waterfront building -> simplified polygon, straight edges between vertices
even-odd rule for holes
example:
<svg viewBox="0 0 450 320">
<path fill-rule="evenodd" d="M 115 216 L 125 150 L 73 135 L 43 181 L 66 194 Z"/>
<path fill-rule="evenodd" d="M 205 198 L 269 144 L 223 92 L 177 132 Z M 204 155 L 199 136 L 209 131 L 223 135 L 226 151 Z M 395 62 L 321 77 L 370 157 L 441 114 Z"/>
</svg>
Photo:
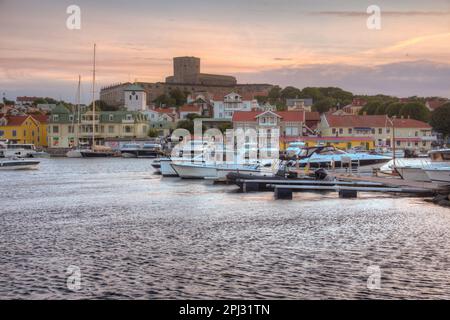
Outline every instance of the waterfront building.
<svg viewBox="0 0 450 320">
<path fill-rule="evenodd" d="M 186 119 L 189 114 L 195 114 L 199 116 L 201 116 L 203 115 L 203 111 L 201 106 L 193 105 L 195 104 L 190 105 L 186 104 L 186 105 L 181 106 L 178 111 L 179 113 L 179 119 L 183 120 Z"/>
<path fill-rule="evenodd" d="M 247 95 L 243 96 L 234 92 L 224 95 L 217 95 L 211 100 L 213 105 L 213 110 L 214 118 L 219 119 L 227 119 L 232 120 L 235 112 L 239 111 L 244 112 L 248 112 L 254 110 L 258 110 L 259 106 L 257 100 L 251 95 Z"/>
<path fill-rule="evenodd" d="M 364 99 L 358 98 L 354 98 L 351 104 L 345 106 L 341 109 L 345 114 L 352 115 L 358 115 L 359 113 L 362 109 L 367 103 L 368 102 Z"/>
<path fill-rule="evenodd" d="M 67 108 L 62 105 L 58 105 L 51 113 L 48 128 L 48 136 L 49 146 L 53 148 L 69 148 L 83 144 L 92 144 L 93 122 L 93 114 L 91 110 L 81 114 L 79 120 L 77 113 L 70 112 Z M 117 139 L 121 138 L 130 139 L 143 139 L 148 137 L 148 132 L 149 126 L 147 118 L 144 114 L 134 111 L 97 111 L 95 115 L 95 145 L 104 145 L 106 139 Z"/>
<path fill-rule="evenodd" d="M 431 126 L 426 123 L 412 119 L 397 118 L 392 121 L 385 115 L 335 115 L 328 113 L 322 115 L 319 127 L 321 136 L 326 137 L 331 137 L 348 139 L 347 148 L 355 147 L 358 139 L 364 138 L 372 140 L 375 147 L 392 147 L 393 131 L 393 126 L 395 129 L 395 143 L 397 148 L 402 149 L 414 149 L 426 151 L 431 149 L 431 143 L 437 139 L 433 136 Z M 370 142 L 360 141 L 362 145 L 370 150 Z"/>
<path fill-rule="evenodd" d="M 44 145 L 40 136 L 40 123 L 34 118 L 30 115 L 4 115 L 0 117 L 0 140 L 7 140 L 11 143 L 28 144 L 33 144 L 37 146 L 44 146 Z"/>
<path fill-rule="evenodd" d="M 303 111 L 303 110 L 311 112 L 313 104 L 313 99 L 308 98 L 304 99 L 300 99 L 296 98 L 294 99 L 286 99 L 286 104 L 289 112 L 290 111 Z"/>
</svg>

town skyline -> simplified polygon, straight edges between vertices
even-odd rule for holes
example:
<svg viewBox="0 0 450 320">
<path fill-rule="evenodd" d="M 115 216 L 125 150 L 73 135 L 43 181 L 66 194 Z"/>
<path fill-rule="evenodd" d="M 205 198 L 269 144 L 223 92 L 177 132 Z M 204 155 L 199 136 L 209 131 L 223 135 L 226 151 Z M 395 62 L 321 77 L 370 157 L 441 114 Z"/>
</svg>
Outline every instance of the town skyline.
<svg viewBox="0 0 450 320">
<path fill-rule="evenodd" d="M 450 1 L 444 0 L 425 3 L 418 1 L 403 1 L 396 3 L 377 1 L 381 11 L 381 30 L 369 30 L 366 25 L 368 2 L 348 1 L 343 4 L 323 0 L 315 3 L 283 1 L 209 3 L 199 0 L 186 4 L 180 1 L 163 2 L 157 1 L 134 1 L 128 4 L 124 1 L 111 1 L 108 6 L 86 1 L 76 1 L 81 10 L 81 30 L 68 30 L 66 26 L 68 1 L 43 1 L 38 4 L 26 4 L 22 1 L 2 0 L 0 4 L 2 48 L 0 55 L 0 90 L 9 100 L 21 95 L 47 96 L 68 101 L 75 101 L 78 74 L 83 77 L 82 101 L 89 102 L 90 96 L 93 42 L 97 43 L 98 92 L 102 86 L 120 82 L 161 82 L 172 73 L 172 56 L 196 56 L 202 58 L 202 72 L 234 75 L 240 83 L 268 83 L 284 87 L 290 85 L 301 88 L 309 86 L 334 86 L 359 94 L 384 94 L 404 97 L 416 95 L 450 97 Z"/>
</svg>

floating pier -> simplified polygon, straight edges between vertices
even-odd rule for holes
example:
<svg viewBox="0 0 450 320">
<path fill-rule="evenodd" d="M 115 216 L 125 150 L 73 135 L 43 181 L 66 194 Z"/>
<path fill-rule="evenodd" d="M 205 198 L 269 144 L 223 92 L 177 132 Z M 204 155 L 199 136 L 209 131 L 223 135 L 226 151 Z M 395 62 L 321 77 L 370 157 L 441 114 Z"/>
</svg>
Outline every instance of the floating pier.
<svg viewBox="0 0 450 320">
<path fill-rule="evenodd" d="M 432 183 L 423 182 L 407 181 L 396 178 L 366 177 L 340 175 L 334 176 L 332 180 L 271 179 L 237 180 L 236 182 L 242 192 L 250 192 L 273 191 L 275 199 L 293 199 L 293 192 L 305 192 L 309 191 L 314 192 L 338 192 L 340 198 L 356 198 L 359 192 L 377 192 L 416 195 L 426 197 L 435 195 L 437 192 L 442 191 L 442 187 Z"/>
</svg>

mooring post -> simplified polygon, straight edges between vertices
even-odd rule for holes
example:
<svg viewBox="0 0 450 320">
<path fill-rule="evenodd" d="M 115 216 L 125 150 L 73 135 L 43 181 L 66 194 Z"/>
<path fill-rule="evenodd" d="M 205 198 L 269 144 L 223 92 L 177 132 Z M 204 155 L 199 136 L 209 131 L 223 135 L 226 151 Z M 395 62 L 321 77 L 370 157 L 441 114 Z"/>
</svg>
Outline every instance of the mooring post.
<svg viewBox="0 0 450 320">
<path fill-rule="evenodd" d="M 284 188 L 275 188 L 274 195 L 276 200 L 282 200 L 280 199 L 288 200 L 292 200 L 293 198 L 293 194 L 292 189 Z"/>
<path fill-rule="evenodd" d="M 339 198 L 357 198 L 357 190 L 339 190 Z"/>
<path fill-rule="evenodd" d="M 243 185 L 243 191 L 246 192 L 255 192 L 259 191 L 259 183 L 255 182 L 244 182 Z"/>
</svg>

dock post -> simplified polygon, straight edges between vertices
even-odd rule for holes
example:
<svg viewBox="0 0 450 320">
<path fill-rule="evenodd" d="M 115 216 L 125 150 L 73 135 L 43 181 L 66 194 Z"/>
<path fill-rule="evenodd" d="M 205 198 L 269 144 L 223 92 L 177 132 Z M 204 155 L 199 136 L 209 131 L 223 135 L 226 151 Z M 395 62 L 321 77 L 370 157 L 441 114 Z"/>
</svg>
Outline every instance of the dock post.
<svg viewBox="0 0 450 320">
<path fill-rule="evenodd" d="M 357 191 L 355 190 L 339 190 L 339 198 L 357 198 Z"/>
<path fill-rule="evenodd" d="M 260 183 L 254 182 L 244 182 L 243 187 L 243 192 L 256 192 L 260 191 L 259 184 Z"/>
<path fill-rule="evenodd" d="M 285 200 L 292 200 L 293 198 L 293 194 L 292 189 L 282 188 L 275 188 L 275 190 L 274 195 L 276 200 L 284 199 Z"/>
</svg>

